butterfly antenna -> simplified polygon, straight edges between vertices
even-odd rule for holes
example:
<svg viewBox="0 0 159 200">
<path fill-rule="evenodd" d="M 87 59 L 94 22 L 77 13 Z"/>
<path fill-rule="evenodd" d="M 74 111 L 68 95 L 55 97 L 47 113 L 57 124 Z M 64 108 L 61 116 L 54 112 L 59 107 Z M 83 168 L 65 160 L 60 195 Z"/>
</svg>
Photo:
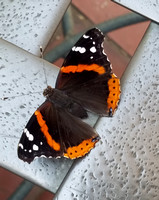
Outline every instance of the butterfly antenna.
<svg viewBox="0 0 159 200">
<path fill-rule="evenodd" d="M 41 45 L 40 47 L 40 58 L 42 58 L 43 62 L 42 60 L 43 64 L 43 68 L 44 72 L 45 80 L 46 85 L 48 86 L 46 75 L 46 71 L 44 65 L 45 67 L 44 62 L 43 49 Z"/>
</svg>

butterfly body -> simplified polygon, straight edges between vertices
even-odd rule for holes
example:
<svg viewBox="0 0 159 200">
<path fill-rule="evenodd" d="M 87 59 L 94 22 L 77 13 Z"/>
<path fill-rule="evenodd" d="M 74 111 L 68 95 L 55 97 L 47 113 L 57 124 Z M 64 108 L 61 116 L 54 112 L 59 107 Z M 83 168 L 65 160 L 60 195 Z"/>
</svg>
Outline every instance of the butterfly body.
<svg viewBox="0 0 159 200">
<path fill-rule="evenodd" d="M 81 120 L 88 117 L 88 111 L 98 114 L 100 116 L 112 116 L 117 108 L 120 97 L 120 81 L 112 71 L 111 65 L 103 49 L 104 36 L 100 30 L 96 28 L 93 28 L 85 33 L 74 46 L 66 58 L 60 70 L 56 83 L 55 88 L 47 87 L 43 93 L 46 98 L 45 102 L 35 111 L 23 131 L 18 147 L 18 157 L 24 161 L 31 163 L 35 157 L 52 157 L 57 158 L 63 156 L 72 159 L 78 158 L 83 156 L 89 152 L 93 148 L 100 138 L 94 129 Z"/>
<path fill-rule="evenodd" d="M 70 97 L 68 95 L 65 91 L 57 89 L 51 88 L 49 85 L 44 91 L 44 96 L 46 96 L 47 100 L 51 102 L 54 106 L 64 110 L 69 113 L 82 119 L 87 118 L 88 116 L 86 110 L 77 102 Z"/>
</svg>

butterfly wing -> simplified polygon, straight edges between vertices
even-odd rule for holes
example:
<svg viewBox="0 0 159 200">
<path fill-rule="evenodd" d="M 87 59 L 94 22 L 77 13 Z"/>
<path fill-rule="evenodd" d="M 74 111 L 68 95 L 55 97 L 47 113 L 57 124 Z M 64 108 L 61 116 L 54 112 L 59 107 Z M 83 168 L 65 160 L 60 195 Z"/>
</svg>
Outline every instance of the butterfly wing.
<svg viewBox="0 0 159 200">
<path fill-rule="evenodd" d="M 80 118 L 76 117 L 69 113 L 61 109 L 58 112 L 58 118 L 59 118 L 58 122 L 60 135 L 62 139 L 64 147 L 64 157 L 68 157 L 67 158 L 73 159 L 84 156 L 86 154 L 93 148 L 100 138 L 93 128 L 91 127 L 87 124 L 83 122 Z"/>
<path fill-rule="evenodd" d="M 44 156 L 48 157 L 51 156 L 56 157 L 61 156 L 63 151 L 61 145 L 61 143 L 58 131 L 57 118 L 56 112 L 54 107 L 49 101 L 45 101 L 34 113 L 27 124 L 20 139 L 18 147 L 18 157 L 23 160 L 28 162 L 29 163 L 36 157 Z"/>
<path fill-rule="evenodd" d="M 67 91 L 65 92 L 77 101 L 79 101 L 86 109 L 101 115 L 106 115 L 104 116 L 112 115 L 117 107 L 120 97 L 120 82 L 116 75 L 112 73 L 111 65 L 104 51 L 103 46 L 104 36 L 100 30 L 95 27 L 84 34 L 75 45 L 70 52 L 66 58 L 59 73 L 56 84 L 56 88 Z"/>
<path fill-rule="evenodd" d="M 113 74 L 103 74 L 103 75 L 96 77 L 96 78 L 79 85 L 74 88 L 69 88 L 66 93 L 70 96 L 83 107 L 88 110 L 97 114 L 101 116 L 112 116 L 118 105 L 118 103 L 120 96 L 120 83 L 118 78 Z"/>
<path fill-rule="evenodd" d="M 62 66 L 56 82 L 56 88 L 65 90 L 63 89 L 70 87 L 71 87 L 76 84 L 76 85 L 87 81 L 96 77 L 100 74 L 107 72 L 109 75 L 111 72 L 110 62 L 108 60 L 106 55 L 104 54 L 102 45 L 104 40 L 104 36 L 100 30 L 96 28 L 93 28 L 85 33 L 78 41 L 67 56 Z"/>
<path fill-rule="evenodd" d="M 18 157 L 24 161 L 27 161 L 28 163 L 32 162 L 34 158 L 42 156 L 47 157 L 55 157 L 55 158 L 63 156 L 73 159 L 83 156 L 91 150 L 99 139 L 97 133 L 88 125 L 83 122 L 77 117 L 75 117 L 70 114 L 59 108 L 54 106 L 54 104 L 46 100 L 35 112 L 30 119 L 24 130 L 18 146 Z"/>
</svg>

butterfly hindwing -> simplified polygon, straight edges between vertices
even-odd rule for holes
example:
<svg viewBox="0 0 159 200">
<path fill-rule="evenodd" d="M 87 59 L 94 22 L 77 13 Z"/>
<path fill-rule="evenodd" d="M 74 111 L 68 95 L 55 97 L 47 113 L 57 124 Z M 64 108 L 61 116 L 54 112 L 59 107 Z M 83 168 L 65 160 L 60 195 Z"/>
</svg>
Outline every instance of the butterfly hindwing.
<svg viewBox="0 0 159 200">
<path fill-rule="evenodd" d="M 95 113 L 101 116 L 112 116 L 117 107 L 120 95 L 120 83 L 118 78 L 113 74 L 104 74 L 102 75 L 97 77 L 91 80 L 70 89 L 66 90 L 67 94 L 72 97 L 75 101 L 79 102 L 85 109 Z"/>
<path fill-rule="evenodd" d="M 98 134 L 96 133 L 94 129 L 87 124 L 83 122 L 80 118 L 76 117 L 69 113 L 61 109 L 57 111 L 59 118 L 58 122 L 60 135 L 62 139 L 64 147 L 64 152 L 63 156 L 68 158 L 73 159 L 84 156 L 86 154 L 95 146 L 96 142 L 98 142 L 99 138 Z"/>
</svg>

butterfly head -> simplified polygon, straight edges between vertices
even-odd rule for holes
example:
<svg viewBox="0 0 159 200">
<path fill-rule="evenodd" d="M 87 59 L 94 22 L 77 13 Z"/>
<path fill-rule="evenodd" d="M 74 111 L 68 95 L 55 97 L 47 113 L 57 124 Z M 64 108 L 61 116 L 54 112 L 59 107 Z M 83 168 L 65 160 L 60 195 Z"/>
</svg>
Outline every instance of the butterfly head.
<svg viewBox="0 0 159 200">
<path fill-rule="evenodd" d="M 47 86 L 47 88 L 43 91 L 43 95 L 47 98 L 53 95 L 54 94 L 54 90 L 51 86 Z"/>
</svg>

